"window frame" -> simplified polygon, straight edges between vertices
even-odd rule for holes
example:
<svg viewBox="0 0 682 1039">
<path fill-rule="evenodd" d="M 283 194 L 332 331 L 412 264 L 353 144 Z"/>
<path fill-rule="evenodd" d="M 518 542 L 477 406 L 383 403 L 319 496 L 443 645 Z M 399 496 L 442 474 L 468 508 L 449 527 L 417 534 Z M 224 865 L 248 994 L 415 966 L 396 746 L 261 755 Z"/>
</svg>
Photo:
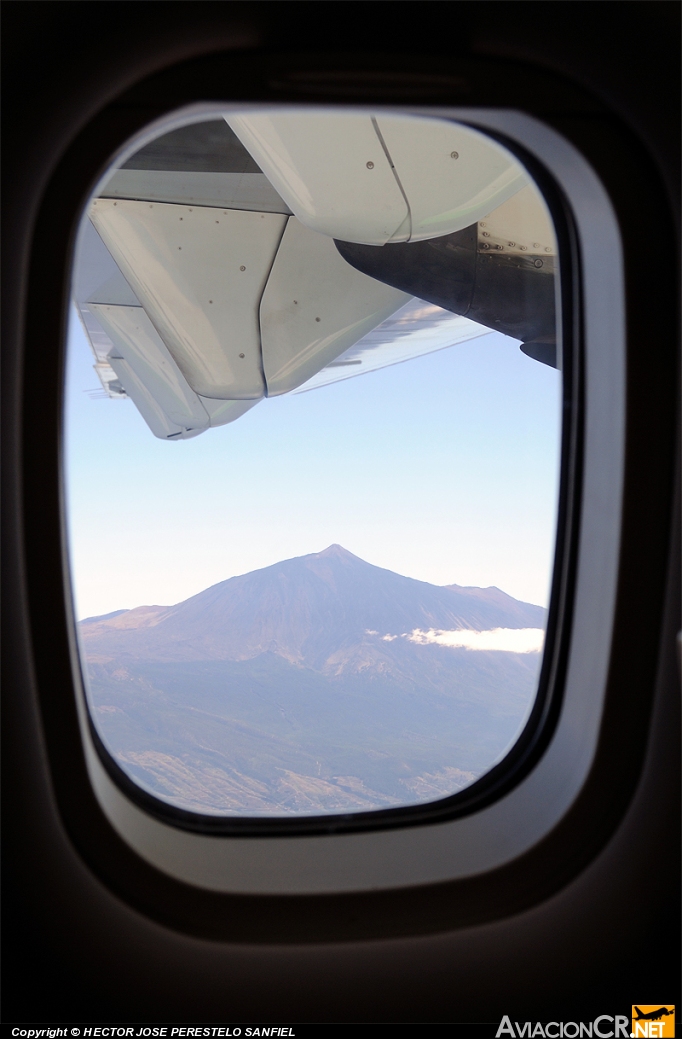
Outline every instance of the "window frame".
<svg viewBox="0 0 682 1039">
<path fill-rule="evenodd" d="M 187 50 L 156 41 L 109 67 L 109 80 L 93 75 L 74 107 L 51 114 L 38 138 L 28 139 L 24 124 L 36 116 L 28 100 L 13 131 L 20 147 L 7 229 L 13 245 L 8 282 L 13 308 L 6 307 L 5 400 L 6 562 L 11 611 L 7 610 L 11 759 L 20 786 L 10 802 L 25 866 L 48 850 L 60 875 L 67 861 L 128 919 L 212 941 L 251 945 L 358 941 L 450 932 L 508 918 L 544 920 L 543 902 L 571 884 L 584 891 L 600 853 L 609 854 L 616 828 L 649 825 L 636 790 L 669 792 L 677 747 L 668 717 L 677 710 L 677 662 L 672 651 L 679 607 L 677 522 L 678 288 L 674 214 L 676 180 L 660 133 L 652 147 L 636 112 L 624 108 L 617 84 L 600 93 L 599 83 L 538 53 L 516 59 L 452 49 L 415 51 L 407 65 L 393 43 L 353 55 L 308 42 L 301 51 L 283 37 L 279 50 L 232 36 L 229 25 L 216 36 L 213 28 Z M 88 777 L 76 709 L 60 523 L 62 371 L 74 228 L 84 200 L 118 146 L 169 108 L 215 98 L 379 104 L 467 103 L 475 116 L 482 106 L 503 105 L 541 120 L 578 151 L 603 185 L 617 218 L 623 240 L 627 345 L 626 457 L 619 580 L 605 702 L 594 764 L 570 811 L 543 841 L 503 868 L 464 880 L 368 893 L 288 896 L 222 894 L 181 882 L 148 864 L 117 834 L 100 807 Z M 655 264 L 651 262 L 652 232 L 660 228 Z M 654 339 L 656 364 L 641 344 Z M 632 604 L 646 606 L 633 617 Z"/>
<path fill-rule="evenodd" d="M 479 1021 L 482 1006 L 525 1020 L 528 1012 L 586 1020 L 629 1001 L 633 983 L 679 988 L 679 963 L 666 942 L 632 942 L 632 909 L 667 935 L 679 891 L 679 486 L 679 288 L 676 69 L 679 11 L 667 4 L 621 6 L 617 18 L 603 5 L 493 5 L 429 5 L 419 33 L 409 8 L 358 31 L 345 12 L 277 5 L 166 6 L 159 25 L 155 5 L 137 5 L 134 26 L 122 7 L 52 4 L 36 20 L 34 4 L 8 9 L 10 104 L 5 126 L 5 295 L 3 348 L 4 622 L 5 794 L 8 977 L 15 981 L 8 1017 L 115 1018 L 123 1002 L 141 1019 L 152 1020 L 160 1007 L 177 1021 L 294 1017 L 300 1021 L 367 1019 Z M 98 806 L 85 771 L 71 678 L 61 572 L 58 495 L 59 348 L 73 214 L 112 148 L 168 104 L 215 98 L 331 98 L 507 105 L 538 115 L 575 144 L 605 184 L 621 226 L 627 289 L 627 440 L 620 576 L 607 694 L 595 764 L 574 807 L 546 840 L 506 868 L 465 881 L 356 896 L 224 896 L 182 884 L 148 865 L 117 836 Z"/>
<path fill-rule="evenodd" d="M 120 836 L 148 863 L 179 880 L 218 892 L 279 895 L 364 891 L 449 882 L 500 869 L 542 840 L 571 808 L 592 765 L 598 737 L 606 681 L 617 574 L 624 418 L 624 307 L 622 262 L 616 217 L 601 183 L 579 152 L 544 123 L 518 111 L 375 106 L 379 110 L 458 119 L 486 132 L 517 152 L 546 193 L 560 240 L 563 339 L 572 341 L 568 421 L 564 421 L 557 551 L 547 642 L 538 698 L 526 729 L 505 759 L 467 790 L 429 804 L 361 813 L 282 819 L 227 819 L 181 811 L 145 793 L 125 775 L 103 746 L 90 719 L 84 696 L 73 621 L 70 634 L 81 732 L 90 780 L 103 813 Z M 128 141 L 115 157 L 118 164 L 159 132 L 195 121 L 196 117 L 261 106 L 193 105 L 153 123 Z M 579 523 L 581 475 L 591 502 L 600 483 L 612 509 L 583 509 Z M 584 341 L 586 370 L 585 421 L 589 448 L 582 460 L 581 355 Z M 573 599 L 583 628 L 569 646 Z M 544 812 L 531 809 L 529 801 L 544 804 Z M 578 554 L 578 530 L 583 530 L 583 546 Z M 277 840 L 277 856 L 271 857 L 272 838 Z M 611 485 L 604 489 L 604 472 L 610 475 Z"/>
</svg>

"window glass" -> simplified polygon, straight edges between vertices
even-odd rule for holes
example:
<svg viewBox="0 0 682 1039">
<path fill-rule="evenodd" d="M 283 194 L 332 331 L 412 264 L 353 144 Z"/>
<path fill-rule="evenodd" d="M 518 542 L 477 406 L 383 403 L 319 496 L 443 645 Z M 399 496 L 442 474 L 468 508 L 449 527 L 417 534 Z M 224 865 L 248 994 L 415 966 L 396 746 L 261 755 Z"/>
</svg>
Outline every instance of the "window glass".
<svg viewBox="0 0 682 1039">
<path fill-rule="evenodd" d="M 365 811 L 434 801 L 468 787 L 505 756 L 523 729 L 537 692 L 555 541 L 561 410 L 561 359 L 556 327 L 557 243 L 546 203 L 526 170 L 506 148 L 475 129 L 444 119 L 349 111 L 267 109 L 209 116 L 162 131 L 109 173 L 83 215 L 76 254 L 67 362 L 65 463 L 68 534 L 81 657 L 91 719 L 108 754 L 141 789 L 178 808 L 212 815 L 287 816 Z"/>
</svg>

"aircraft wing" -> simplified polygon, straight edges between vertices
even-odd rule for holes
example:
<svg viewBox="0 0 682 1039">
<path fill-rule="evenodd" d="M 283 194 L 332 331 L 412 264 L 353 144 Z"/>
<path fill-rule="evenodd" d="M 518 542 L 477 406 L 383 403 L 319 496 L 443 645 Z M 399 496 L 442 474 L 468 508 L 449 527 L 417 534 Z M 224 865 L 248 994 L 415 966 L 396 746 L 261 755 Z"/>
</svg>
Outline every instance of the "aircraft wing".
<svg viewBox="0 0 682 1039">
<path fill-rule="evenodd" d="M 465 317 L 458 316 L 426 301 L 414 298 L 375 328 L 310 379 L 294 392 L 302 393 L 425 355 L 489 333 L 490 329 Z"/>
<path fill-rule="evenodd" d="M 524 341 L 523 349 L 546 363 L 555 363 L 553 291 L 554 245 L 541 198 L 522 168 L 501 146 L 472 129 L 448 121 L 356 113 L 267 110 L 185 125 L 149 143 L 113 172 L 91 204 L 78 240 L 73 298 L 93 350 L 104 396 L 131 398 L 156 437 L 182 440 L 239 417 L 265 397 L 307 391 L 447 347 L 496 328 Z M 531 322 L 515 312 L 531 298 L 537 315 Z M 525 222 L 527 236 L 542 239 L 527 247 L 519 223 Z M 490 248 L 508 253 L 493 260 Z M 505 292 L 494 294 L 501 277 Z"/>
</svg>

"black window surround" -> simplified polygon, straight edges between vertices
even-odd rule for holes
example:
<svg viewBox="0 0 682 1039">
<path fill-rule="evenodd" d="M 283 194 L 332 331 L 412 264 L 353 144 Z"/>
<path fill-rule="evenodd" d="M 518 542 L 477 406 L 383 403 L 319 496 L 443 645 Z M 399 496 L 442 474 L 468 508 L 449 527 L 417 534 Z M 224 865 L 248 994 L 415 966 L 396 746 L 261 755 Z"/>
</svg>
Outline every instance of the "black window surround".
<svg viewBox="0 0 682 1039">
<path fill-rule="evenodd" d="M 68 646 L 70 636 L 70 651 L 73 655 L 73 638 L 68 611 L 55 624 L 53 616 L 49 626 L 52 630 L 48 636 L 48 618 L 44 603 L 46 592 L 53 606 L 62 593 L 62 546 L 58 535 L 59 523 L 53 523 L 55 533 L 41 539 L 30 538 L 31 529 L 44 528 L 46 514 L 56 520 L 59 515 L 59 480 L 46 489 L 38 486 L 37 471 L 58 474 L 58 461 L 55 454 L 57 421 L 59 410 L 60 371 L 56 358 L 45 360 L 43 351 L 42 366 L 45 387 L 30 386 L 31 395 L 27 396 L 25 404 L 26 416 L 26 485 L 25 499 L 27 532 L 29 539 L 27 546 L 28 577 L 31 594 L 31 620 L 34 638 L 45 644 L 46 636 L 54 647 L 51 674 L 39 669 L 38 679 L 41 690 L 43 715 L 56 792 L 70 832 L 84 855 L 116 887 L 127 887 L 132 901 L 140 901 L 132 890 L 129 868 L 127 879 L 115 878 L 103 862 L 102 847 L 113 840 L 116 845 L 119 838 L 104 832 L 108 825 L 93 798 L 88 799 L 88 785 L 84 758 L 75 718 Z M 27 309 L 29 353 L 27 363 L 38 348 L 38 332 L 40 307 L 37 293 L 41 294 L 47 305 L 42 307 L 43 317 L 47 316 L 48 329 L 52 335 L 64 328 L 68 263 L 75 224 L 82 201 L 102 164 L 124 136 L 133 132 L 139 124 L 149 120 L 148 108 L 142 120 L 140 110 L 126 112 L 123 119 L 120 111 L 116 112 L 117 119 L 107 118 L 107 112 L 100 113 L 72 146 L 48 186 L 38 223 L 38 229 L 41 233 L 36 246 L 32 271 L 33 295 Z M 631 671 L 628 682 L 628 664 L 641 674 L 642 669 L 651 664 L 654 633 L 645 634 L 643 653 L 641 636 L 638 645 L 638 661 L 627 653 L 627 624 L 624 620 L 622 602 L 623 588 L 614 588 L 611 619 L 615 626 L 613 640 L 619 640 L 620 656 L 615 673 L 608 673 L 609 660 L 605 660 L 605 709 L 599 734 L 595 732 L 595 755 L 586 773 L 585 784 L 577 794 L 568 814 L 573 820 L 564 820 L 570 828 L 581 808 L 592 806 L 592 816 L 596 794 L 594 784 L 601 778 L 601 802 L 606 797 L 612 807 L 602 813 L 599 822 L 604 833 L 603 818 L 607 818 L 606 828 L 612 825 L 626 803 L 632 789 L 637 763 L 641 758 L 646 728 L 646 708 L 640 698 L 632 696 L 628 701 L 627 690 L 633 680 Z M 628 196 L 623 185 L 623 170 L 618 168 L 618 156 L 624 155 L 626 134 L 616 128 L 611 137 L 612 154 L 605 156 L 603 143 L 597 142 L 584 131 L 573 134 L 578 157 L 581 150 L 587 154 L 605 180 L 618 214 Z M 631 284 L 635 272 L 639 273 L 636 245 L 637 235 L 642 233 L 647 214 L 650 220 L 655 219 L 662 206 L 661 196 L 651 192 L 642 206 L 642 213 L 636 226 L 626 227 L 629 237 L 625 250 L 625 279 Z M 661 392 L 660 380 L 670 373 L 670 359 L 663 355 L 659 371 L 655 374 L 641 366 L 629 374 L 629 386 L 636 379 L 640 399 L 648 392 L 652 396 Z M 649 491 L 649 500 L 665 499 L 665 475 L 671 459 L 662 458 L 644 481 Z M 515 120 L 518 132 L 523 122 L 534 122 L 532 117 L 512 112 L 498 113 L 499 118 L 488 110 L 487 117 L 493 124 L 485 127 L 510 139 L 510 121 Z M 637 493 L 637 480 L 642 484 L 644 459 L 638 454 L 630 463 L 625 482 L 625 494 Z M 590 453 L 590 437 L 594 434 L 590 424 L 589 396 L 590 392 L 590 347 L 588 334 L 586 353 L 587 372 L 586 455 Z M 652 581 L 661 580 L 661 559 L 656 556 L 656 547 L 667 541 L 659 536 L 653 539 L 650 551 Z M 639 166 L 631 161 L 627 172 L 630 179 L 629 191 L 633 191 L 633 166 L 643 190 L 648 171 L 644 155 L 639 157 Z M 449 109 L 456 117 L 469 119 L 474 125 L 486 126 L 481 109 L 470 109 L 466 112 Z M 642 323 L 642 317 L 637 321 L 637 306 L 628 299 L 629 334 L 634 335 Z M 619 544 L 613 545 L 615 555 L 627 553 L 634 532 L 631 526 L 624 532 Z M 629 438 L 636 436 L 638 430 L 636 418 L 631 411 L 627 414 Z M 615 693 L 614 683 L 620 686 L 619 718 L 614 718 L 612 699 Z M 96 777 L 95 784 L 101 806 L 105 781 L 103 774 Z M 116 812 L 109 806 L 104 810 L 116 829 L 121 830 L 120 819 L 114 820 Z M 630 752 L 627 766 L 619 765 L 618 758 L 623 752 L 624 741 Z M 423 847 L 424 828 L 408 827 Z M 289 84 L 290 93 L 300 96 L 300 81 L 294 78 Z M 338 892 L 343 887 L 319 888 L 306 887 L 307 892 Z M 432 884 L 438 880 L 415 876 L 412 885 Z M 83 805 L 74 811 L 72 795 L 79 792 Z M 613 726 L 620 733 L 619 750 L 614 752 Z M 298 841 L 301 846 L 311 847 L 311 841 L 318 841 L 317 836 Z M 253 841 L 231 841 L 232 846 L 255 846 Z M 485 918 L 485 911 L 474 905 L 473 911 L 477 919 Z M 83 821 L 96 818 L 96 824 L 89 832 Z M 406 832 L 405 827 L 400 831 L 394 829 L 381 835 L 388 840 L 391 834 Z M 529 148 L 528 139 L 516 139 L 517 146 Z M 55 215 L 53 204 L 61 199 L 61 214 Z M 54 232 L 50 245 L 45 244 L 49 238 L 45 231 L 51 227 Z M 622 450 L 625 434 L 621 427 L 618 449 Z M 608 483 L 610 473 L 607 466 L 600 474 Z M 95 759 L 90 755 L 91 776 L 96 770 Z M 130 852 L 118 847 L 118 856 L 130 856 Z M 432 114 L 442 114 L 444 109 L 436 110 L 421 109 Z M 264 888 L 260 893 L 275 895 L 275 890 Z M 585 263 L 585 242 L 580 241 L 582 256 Z M 385 880 L 378 885 L 388 888 L 395 885 Z M 43 320 L 40 338 L 42 344 L 45 334 Z M 593 422 L 599 427 L 599 415 L 593 415 Z M 620 515 L 620 496 L 614 503 Z M 213 890 L 234 891 L 235 887 L 219 888 Z M 65 190 L 65 180 L 70 175 L 70 187 Z M 619 316 L 612 310 L 609 316 L 612 321 Z M 182 881 L 202 883 L 185 876 Z M 169 873 L 168 869 L 155 862 L 155 866 Z M 196 834 L 183 834 L 188 839 L 196 838 Z M 409 927 L 404 915 L 401 927 Z M 281 855 L 282 840 L 276 842 Z M 340 837 L 328 837 L 336 844 Z M 557 177 L 558 182 L 566 189 L 561 177 Z M 439 878 L 441 883 L 450 883 L 446 878 Z M 464 874 L 469 881 L 475 874 Z M 357 834 L 358 839 L 372 835 Z M 649 517 L 649 525 L 655 522 L 654 517 Z M 287 894 L 301 894 L 290 889 Z M 80 172 L 76 177 L 72 176 L 77 168 Z M 215 897 L 231 897 L 207 895 L 208 899 Z M 571 273 L 576 274 L 576 268 L 572 266 Z M 203 836 L 202 840 L 217 840 Z M 93 138 L 98 147 L 92 148 Z M 624 684 L 627 695 L 622 695 Z M 583 532 L 586 519 L 583 514 Z M 150 901 L 148 893 L 143 900 Z M 165 881 L 174 885 L 178 881 Z M 666 421 L 663 414 L 659 421 Z M 449 881 L 458 882 L 451 876 Z M 574 643 L 577 636 L 574 628 Z M 502 869 L 504 864 L 494 868 Z"/>
</svg>

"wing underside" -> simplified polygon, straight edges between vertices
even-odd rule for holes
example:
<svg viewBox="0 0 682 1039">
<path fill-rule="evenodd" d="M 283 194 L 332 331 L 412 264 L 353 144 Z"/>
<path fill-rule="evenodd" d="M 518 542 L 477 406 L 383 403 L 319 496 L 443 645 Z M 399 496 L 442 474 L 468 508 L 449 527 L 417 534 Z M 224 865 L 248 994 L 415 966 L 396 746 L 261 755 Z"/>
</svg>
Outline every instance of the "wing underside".
<svg viewBox="0 0 682 1039">
<path fill-rule="evenodd" d="M 103 397 L 132 399 L 156 437 L 182 440 L 238 418 L 265 397 L 313 390 L 471 340 L 495 328 L 519 339 L 528 354 L 556 365 L 553 300 L 555 242 L 543 201 L 518 162 L 478 132 L 448 121 L 358 114 L 319 115 L 265 111 L 181 127 L 151 142 L 113 173 L 92 203 L 78 243 L 73 299 L 93 351 Z M 481 296 L 481 287 L 503 279 L 505 292 L 502 315 Z M 539 319 L 518 321 L 518 309 L 532 296 Z M 425 158 L 430 174 L 420 180 Z"/>
</svg>

